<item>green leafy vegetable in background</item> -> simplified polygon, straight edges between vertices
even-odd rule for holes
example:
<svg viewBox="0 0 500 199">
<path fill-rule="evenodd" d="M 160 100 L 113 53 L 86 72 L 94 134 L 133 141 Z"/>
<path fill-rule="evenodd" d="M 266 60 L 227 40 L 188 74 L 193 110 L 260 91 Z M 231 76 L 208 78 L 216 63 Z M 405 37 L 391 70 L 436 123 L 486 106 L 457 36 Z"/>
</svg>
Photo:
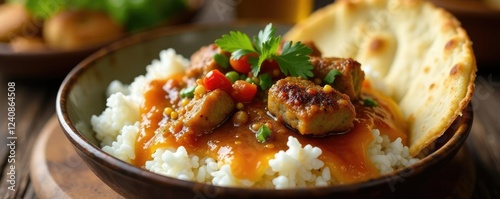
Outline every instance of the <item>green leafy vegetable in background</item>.
<svg viewBox="0 0 500 199">
<path fill-rule="evenodd" d="M 62 10 L 69 9 L 77 10 L 81 9 L 96 10 L 102 11 L 107 13 L 115 20 L 132 32 L 150 28 L 160 24 L 164 21 L 181 12 L 186 10 L 188 6 L 187 0 L 11 0 L 8 2 L 18 2 L 23 3 L 26 7 L 35 17 L 43 19 L 49 18 Z"/>
<path fill-rule="evenodd" d="M 111 14 L 112 17 L 126 26 L 130 31 L 139 30 L 146 27 L 151 27 L 157 25 L 166 19 L 178 13 L 187 9 L 187 0 L 107 0 L 108 4 L 107 8 L 107 12 Z"/>
</svg>

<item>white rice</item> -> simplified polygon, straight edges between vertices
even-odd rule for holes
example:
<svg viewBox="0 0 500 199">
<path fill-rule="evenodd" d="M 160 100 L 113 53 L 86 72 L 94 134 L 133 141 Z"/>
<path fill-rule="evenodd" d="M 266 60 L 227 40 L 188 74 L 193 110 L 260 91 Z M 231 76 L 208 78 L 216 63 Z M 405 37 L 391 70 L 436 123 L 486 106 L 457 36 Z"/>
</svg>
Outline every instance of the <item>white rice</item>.
<svg viewBox="0 0 500 199">
<path fill-rule="evenodd" d="M 268 162 L 269 166 L 262 177 L 255 181 L 236 178 L 231 172 L 230 165 L 222 161 L 218 162 L 212 158 L 200 157 L 188 153 L 184 147 L 174 148 L 160 148 L 152 155 L 152 159 L 146 162 L 144 168 L 156 173 L 185 180 L 211 183 L 215 185 L 230 186 L 272 188 L 280 189 L 285 188 L 309 186 L 324 186 L 336 184 L 336 180 L 331 177 L 329 168 L 318 158 L 322 152 L 320 148 L 309 145 L 302 146 L 296 138 L 289 136 L 287 144 L 288 150 L 279 152 Z M 102 114 L 91 118 L 91 123 L 103 150 L 108 153 L 126 162 L 131 162 L 135 157 L 134 151 L 136 138 L 139 132 L 140 109 L 146 85 L 152 80 L 165 78 L 176 73 L 182 73 L 189 64 L 188 60 L 179 55 L 172 49 L 161 51 L 159 60 L 154 60 L 146 69 L 146 75 L 137 77 L 129 86 L 125 85 L 118 81 L 111 82 L 107 91 L 108 97 L 105 109 Z M 375 138 L 367 152 L 374 164 L 382 174 L 388 173 L 407 166 L 417 161 L 409 155 L 408 147 L 402 145 L 400 137 L 392 143 L 386 135 L 381 136 L 379 131 L 375 129 L 372 132 Z"/>
<path fill-rule="evenodd" d="M 409 152 L 409 148 L 401 143 L 402 139 L 398 138 L 392 142 L 387 135 L 380 135 L 380 131 L 378 129 L 374 129 L 372 132 L 374 136 L 374 142 L 370 146 L 367 151 L 368 155 L 373 163 L 382 174 L 386 174 L 394 171 L 411 165 L 419 160 L 410 156 Z"/>
</svg>

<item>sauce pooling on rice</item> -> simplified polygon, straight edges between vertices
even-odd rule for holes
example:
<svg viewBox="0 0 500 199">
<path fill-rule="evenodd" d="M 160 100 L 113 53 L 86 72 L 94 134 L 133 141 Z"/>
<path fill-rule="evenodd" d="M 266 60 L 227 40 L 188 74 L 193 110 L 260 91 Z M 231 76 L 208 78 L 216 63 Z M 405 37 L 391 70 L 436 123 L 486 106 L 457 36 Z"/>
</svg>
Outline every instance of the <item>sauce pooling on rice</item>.
<svg viewBox="0 0 500 199">
<path fill-rule="evenodd" d="M 350 58 L 322 57 L 313 43 L 280 42 L 281 37 L 275 37 L 273 25 L 269 25 L 251 42 L 244 33 L 233 32 L 194 53 L 188 68 L 164 79 L 154 79 L 147 84 L 140 110 L 140 128 L 135 144 L 135 157 L 131 160 L 133 164 L 143 167 L 154 158 L 157 151 L 166 150 L 173 151 L 183 147 L 189 155 L 204 158 L 211 158 L 220 165 L 229 166 L 230 177 L 257 183 L 272 171 L 279 170 L 273 162 L 280 164 L 291 164 L 295 161 L 301 166 L 295 169 L 311 171 L 295 175 L 313 175 L 312 170 L 321 170 L 322 178 L 334 180 L 324 183 L 349 183 L 363 181 L 379 176 L 379 168 L 372 161 L 367 152 L 375 139 L 373 131 L 377 129 L 391 140 L 401 139 L 402 144 L 406 144 L 405 123 L 396 104 L 392 100 L 373 89 L 365 79 L 360 63 Z M 314 159 L 302 160 L 300 154 L 293 155 L 296 160 L 287 160 L 290 156 L 279 156 L 282 151 L 289 153 L 305 153 L 304 157 L 313 154 L 317 154 Z M 307 146 L 302 150 L 287 141 L 294 138 L 301 144 Z M 305 166 L 308 160 L 315 162 Z M 294 182 L 294 173 L 289 179 Z M 285 168 L 283 173 L 292 172 Z"/>
<path fill-rule="evenodd" d="M 214 159 L 231 165 L 232 174 L 237 178 L 255 181 L 262 177 L 268 166 L 267 162 L 279 151 L 287 149 L 287 140 L 289 136 L 295 136 L 303 145 L 308 144 L 318 147 L 322 150 L 322 154 L 319 158 L 330 168 L 331 175 L 341 183 L 347 183 L 363 181 L 381 175 L 366 154 L 367 147 L 373 140 L 372 129 L 378 129 L 392 140 L 401 137 L 405 146 L 406 144 L 405 124 L 394 102 L 371 88 L 367 82 L 364 83 L 360 99 L 352 101 L 356 111 L 353 128 L 346 132 L 337 135 L 315 136 L 302 135 L 267 111 L 267 93 L 258 94 L 252 102 L 243 104 L 245 105 L 236 111 L 243 111 L 249 115 L 246 123 L 242 124 L 234 121 L 232 117 L 236 117 L 235 111 L 221 124 L 213 129 L 193 130 L 175 122 L 180 120 L 181 116 L 173 117 L 165 114 L 164 109 L 171 107 L 181 107 L 186 105 L 179 93 L 181 89 L 190 83 L 178 75 L 164 80 L 157 80 L 150 82 L 144 96 L 145 100 L 141 106 L 141 116 L 140 133 L 136 141 L 135 158 L 132 163 L 141 167 L 151 158 L 153 153 L 159 148 L 176 148 L 183 145 L 188 153 L 197 155 L 201 157 L 210 157 Z M 274 133 L 263 143 L 256 140 L 256 134 L 261 125 L 266 125 Z M 371 99 L 376 102 L 378 106 L 367 106 L 361 99 Z"/>
</svg>

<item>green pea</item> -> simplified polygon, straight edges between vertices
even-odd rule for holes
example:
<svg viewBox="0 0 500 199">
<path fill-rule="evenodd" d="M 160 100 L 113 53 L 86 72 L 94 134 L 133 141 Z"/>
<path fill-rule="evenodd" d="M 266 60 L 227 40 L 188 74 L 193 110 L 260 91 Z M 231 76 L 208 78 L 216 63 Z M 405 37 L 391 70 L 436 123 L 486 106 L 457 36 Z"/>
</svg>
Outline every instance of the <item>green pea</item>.
<svg viewBox="0 0 500 199">
<path fill-rule="evenodd" d="M 218 65 L 225 69 L 227 69 L 229 65 L 229 58 L 222 54 L 217 53 L 216 55 L 215 53 L 213 57 L 214 59 Z"/>
<path fill-rule="evenodd" d="M 250 83 L 255 84 L 255 83 L 252 78 L 248 77 L 244 80 Z"/>
<path fill-rule="evenodd" d="M 233 83 L 237 80 L 239 79 L 239 74 L 235 71 L 231 71 L 225 74 L 225 76 Z"/>
</svg>

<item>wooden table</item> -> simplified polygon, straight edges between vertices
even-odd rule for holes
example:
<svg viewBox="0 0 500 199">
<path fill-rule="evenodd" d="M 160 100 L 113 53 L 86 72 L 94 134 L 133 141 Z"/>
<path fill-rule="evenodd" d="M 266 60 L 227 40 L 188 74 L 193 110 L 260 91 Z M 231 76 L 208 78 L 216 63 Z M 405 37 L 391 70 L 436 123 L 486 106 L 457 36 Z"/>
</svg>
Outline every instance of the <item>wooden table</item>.
<svg viewBox="0 0 500 199">
<path fill-rule="evenodd" d="M 36 198 L 32 182 L 29 177 L 29 165 L 32 151 L 41 130 L 55 113 L 55 100 L 62 78 L 48 79 L 12 79 L 8 77 L 4 77 L 0 76 L 0 125 L 0 158 L 1 162 L 0 179 L 0 198 Z M 500 66 L 479 66 L 476 93 L 472 101 L 475 115 L 475 119 L 472 131 L 467 141 L 466 149 L 474 158 L 476 177 L 475 183 L 466 186 L 473 189 L 472 198 L 500 198 Z M 9 137 L 7 114 L 8 107 L 7 100 L 8 82 L 15 82 L 15 139 Z M 203 14 L 196 21 L 211 20 L 222 20 L 211 14 Z M 15 192 L 8 189 L 10 185 L 8 179 L 15 176 Z M 15 160 L 15 169 L 10 168 L 9 160 Z M 10 171 L 15 171 L 15 175 L 9 175 Z M 10 146 L 15 146 L 15 150 L 11 150 Z M 14 140 L 15 144 L 7 145 Z"/>
<path fill-rule="evenodd" d="M 15 136 L 18 139 L 9 139 L 7 123 L 12 122 L 7 120 L 7 85 L 10 80 L 2 79 L 0 88 L 3 91 L 0 100 L 0 113 L 2 114 L 0 124 L 0 140 L 2 140 L 0 147 L 0 160 L 2 161 L 0 189 L 0 197 L 5 198 L 35 198 L 35 194 L 29 176 L 29 163 L 33 146 L 40 131 L 44 127 L 46 122 L 55 114 L 55 99 L 58 87 L 62 80 L 40 80 L 36 81 L 26 80 L 15 80 L 15 97 Z M 6 174 L 10 172 L 10 166 L 9 159 L 15 160 L 15 193 L 7 188 L 11 185 L 6 181 L 12 176 Z M 10 146 L 6 145 L 15 140 L 15 157 L 11 155 Z"/>
</svg>

